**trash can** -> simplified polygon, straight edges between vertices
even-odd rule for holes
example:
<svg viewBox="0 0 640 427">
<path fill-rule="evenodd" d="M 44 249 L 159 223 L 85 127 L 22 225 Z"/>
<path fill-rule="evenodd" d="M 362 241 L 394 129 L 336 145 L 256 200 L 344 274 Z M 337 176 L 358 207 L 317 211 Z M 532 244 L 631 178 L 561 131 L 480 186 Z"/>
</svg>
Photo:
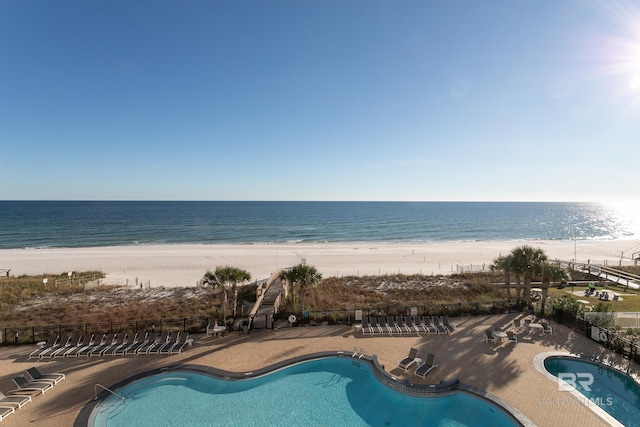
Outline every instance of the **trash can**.
<svg viewBox="0 0 640 427">
<path fill-rule="evenodd" d="M 248 334 L 249 330 L 249 321 L 247 320 L 243 320 L 242 323 L 242 333 L 244 334 Z"/>
</svg>

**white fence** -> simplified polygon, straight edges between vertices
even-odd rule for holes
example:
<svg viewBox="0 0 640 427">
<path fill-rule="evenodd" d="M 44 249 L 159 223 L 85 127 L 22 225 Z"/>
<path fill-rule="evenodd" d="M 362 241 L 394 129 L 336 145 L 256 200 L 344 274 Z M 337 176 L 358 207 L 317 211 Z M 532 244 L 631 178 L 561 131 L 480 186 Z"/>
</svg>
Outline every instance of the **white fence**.
<svg viewBox="0 0 640 427">
<path fill-rule="evenodd" d="M 623 329 L 640 328 L 640 312 L 584 312 L 584 319 L 585 321 L 598 326 L 610 329 L 610 328 L 619 327 Z"/>
</svg>

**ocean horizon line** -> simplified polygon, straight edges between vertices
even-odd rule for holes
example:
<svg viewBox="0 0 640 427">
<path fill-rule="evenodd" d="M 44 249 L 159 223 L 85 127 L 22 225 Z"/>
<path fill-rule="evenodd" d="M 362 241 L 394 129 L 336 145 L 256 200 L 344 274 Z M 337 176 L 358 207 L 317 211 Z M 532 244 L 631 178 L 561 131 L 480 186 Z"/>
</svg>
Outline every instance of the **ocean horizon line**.
<svg viewBox="0 0 640 427">
<path fill-rule="evenodd" d="M 187 201 L 0 201 L 0 248 L 95 247 L 153 244 L 257 244 L 366 242 L 372 243 L 508 241 L 596 240 L 629 239 L 640 236 L 640 224 L 636 218 L 603 204 L 552 202 L 435 202 L 293 201 Z"/>
<path fill-rule="evenodd" d="M 53 202 L 86 202 L 90 203 L 113 202 L 123 203 L 132 202 L 167 203 L 237 203 L 235 202 L 244 203 L 320 203 L 497 203 L 515 203 L 568 204 L 600 204 L 604 205 L 614 203 L 609 201 L 551 200 L 298 200 L 244 199 L 216 199 L 212 200 L 206 199 L 106 199 L 0 199 L 0 203 L 5 202 L 34 202 L 38 203 Z"/>
</svg>

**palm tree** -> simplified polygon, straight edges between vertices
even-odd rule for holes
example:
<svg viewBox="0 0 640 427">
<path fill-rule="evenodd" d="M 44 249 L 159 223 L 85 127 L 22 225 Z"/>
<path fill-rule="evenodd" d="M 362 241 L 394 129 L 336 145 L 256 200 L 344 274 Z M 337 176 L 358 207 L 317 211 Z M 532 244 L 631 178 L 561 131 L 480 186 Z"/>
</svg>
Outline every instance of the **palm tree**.
<svg viewBox="0 0 640 427">
<path fill-rule="evenodd" d="M 544 310 L 545 303 L 548 297 L 548 292 L 551 282 L 554 281 L 566 280 L 568 277 L 566 270 L 556 264 L 554 264 L 547 262 L 543 262 L 539 267 L 539 271 L 535 272 L 541 277 L 542 285 L 542 292 L 541 305 L 543 312 Z"/>
<path fill-rule="evenodd" d="M 508 255 L 506 256 L 499 256 L 498 258 L 494 259 L 493 263 L 490 268 L 494 271 L 500 270 L 503 271 L 506 289 L 507 298 L 509 299 L 511 298 L 510 283 L 510 278 L 512 259 L 511 261 L 512 255 Z"/>
<path fill-rule="evenodd" d="M 522 277 L 523 271 L 522 264 L 514 249 L 511 254 L 507 256 L 506 261 L 508 262 L 507 266 L 510 271 L 514 274 L 514 278 L 516 291 L 516 298 L 521 301 L 522 297 Z"/>
<path fill-rule="evenodd" d="M 528 306 L 531 305 L 531 283 L 534 272 L 539 271 L 541 264 L 547 261 L 547 256 L 543 250 L 539 248 L 535 248 L 525 245 L 513 249 L 511 254 L 513 258 L 513 266 L 516 272 L 516 278 L 518 273 L 523 274 L 524 288 L 526 301 Z"/>
<path fill-rule="evenodd" d="M 295 307 L 295 291 L 294 286 L 297 280 L 297 274 L 293 268 L 289 268 L 282 271 L 280 275 L 280 279 L 288 283 L 290 289 L 291 295 L 289 299 L 292 307 Z"/>
<path fill-rule="evenodd" d="M 203 278 L 203 283 L 208 284 L 215 287 L 222 286 L 224 294 L 224 300 L 223 304 L 224 312 L 224 321 L 226 324 L 226 307 L 228 299 L 227 287 L 230 285 L 234 296 L 233 307 L 233 316 L 236 317 L 237 307 L 237 285 L 239 283 L 251 280 L 251 274 L 245 270 L 236 267 L 228 266 L 217 266 L 214 272 L 208 271 Z"/>
<path fill-rule="evenodd" d="M 304 307 L 304 300 L 306 293 L 306 288 L 310 285 L 316 284 L 322 280 L 322 274 L 318 272 L 315 267 L 304 264 L 300 264 L 298 265 L 286 270 L 281 273 L 280 278 L 287 281 L 291 285 L 293 306 L 295 307 L 295 296 L 294 287 L 297 285 L 299 289 L 300 299 L 300 304 L 303 311 Z"/>
</svg>

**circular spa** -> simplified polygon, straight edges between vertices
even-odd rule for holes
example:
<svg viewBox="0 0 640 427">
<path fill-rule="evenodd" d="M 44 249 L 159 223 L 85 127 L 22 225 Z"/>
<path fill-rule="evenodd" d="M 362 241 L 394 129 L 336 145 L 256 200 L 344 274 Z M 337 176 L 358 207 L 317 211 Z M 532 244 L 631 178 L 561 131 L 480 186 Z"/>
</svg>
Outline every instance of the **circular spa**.
<svg viewBox="0 0 640 427">
<path fill-rule="evenodd" d="M 598 363 L 566 355 L 553 355 L 543 358 L 544 369 L 555 377 L 558 384 L 559 390 L 573 392 L 579 400 L 602 416 L 602 411 L 607 413 L 624 426 L 636 425 L 640 417 L 640 386 L 629 376 L 617 370 Z M 610 424 L 616 425 L 615 421 L 608 420 Z"/>
<path fill-rule="evenodd" d="M 205 372 L 212 368 L 192 366 L 167 370 L 134 380 L 113 388 L 113 392 L 99 394 L 105 399 L 87 405 L 76 421 L 75 426 L 187 425 L 194 426 L 220 425 L 231 426 L 264 425 L 326 425 L 381 426 L 431 425 L 446 426 L 517 426 L 521 425 L 510 413 L 492 402 L 466 392 L 457 390 L 436 396 L 421 396 L 397 391 L 384 384 L 375 375 L 373 362 L 357 358 L 333 356 L 321 357 L 292 364 L 246 379 L 225 379 Z"/>
</svg>

